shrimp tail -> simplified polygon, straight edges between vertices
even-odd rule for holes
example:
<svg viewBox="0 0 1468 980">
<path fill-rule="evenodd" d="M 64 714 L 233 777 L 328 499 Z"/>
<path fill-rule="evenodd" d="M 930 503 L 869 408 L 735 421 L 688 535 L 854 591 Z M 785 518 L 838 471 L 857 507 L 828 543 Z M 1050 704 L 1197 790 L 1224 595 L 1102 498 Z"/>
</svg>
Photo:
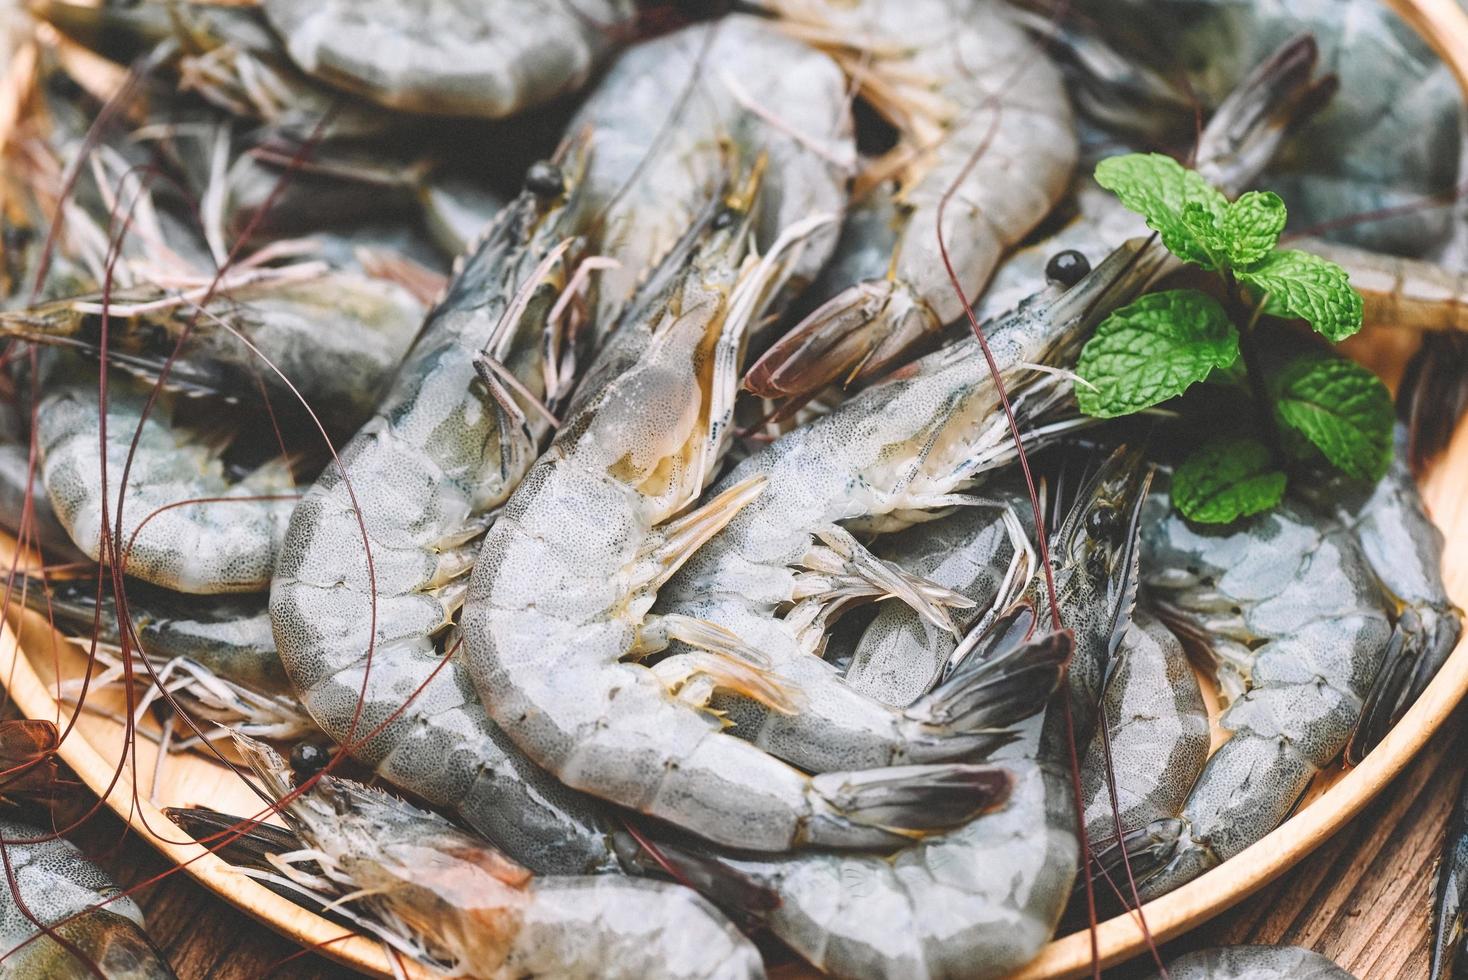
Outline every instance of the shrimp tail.
<svg viewBox="0 0 1468 980">
<path fill-rule="evenodd" d="M 1360 720 L 1345 750 L 1345 758 L 1352 765 L 1357 764 L 1397 723 L 1430 682 L 1456 645 L 1461 631 L 1461 614 L 1453 608 L 1440 609 L 1424 605 L 1404 607 L 1396 620 L 1383 657 L 1383 665 L 1363 705 Z"/>
<path fill-rule="evenodd" d="M 1407 459 L 1414 474 L 1420 474 L 1428 462 L 1446 448 L 1459 422 L 1468 411 L 1468 341 L 1468 334 L 1452 331 L 1424 333 L 1421 347 L 1408 363 L 1397 396 L 1397 415 L 1407 427 Z"/>
<path fill-rule="evenodd" d="M 1218 863 L 1219 859 L 1187 840 L 1189 823 L 1181 818 L 1163 817 L 1127 832 L 1121 838 L 1096 851 L 1095 858 L 1100 868 L 1100 876 L 1122 881 L 1127 867 L 1139 886 L 1154 879 L 1171 879 L 1174 886 L 1185 882 Z"/>
<path fill-rule="evenodd" d="M 8 798 L 19 796 L 45 797 L 53 794 L 60 783 L 60 774 L 55 758 L 55 752 L 59 744 L 59 734 L 56 725 L 50 721 L 26 719 L 14 719 L 0 723 L 0 794 Z"/>
<path fill-rule="evenodd" d="M 900 837 L 914 837 L 955 828 L 1007 801 L 1015 779 L 1010 771 L 1000 766 L 964 764 L 894 766 L 862 771 L 824 773 L 812 777 L 812 787 L 831 809 L 816 816 L 819 822 L 839 821 L 842 826 L 878 827 Z"/>
<path fill-rule="evenodd" d="M 890 280 L 873 280 L 854 284 L 821 305 L 771 347 L 747 373 L 743 387 L 761 397 L 776 398 L 814 392 L 830 384 L 847 385 L 879 374 L 892 365 L 895 358 L 910 352 L 914 343 L 940 326 L 932 312 Z"/>
<path fill-rule="evenodd" d="M 1465 920 L 1468 916 L 1468 781 L 1460 790 L 1443 844 L 1437 876 L 1435 899 L 1433 905 L 1429 980 L 1442 980 L 1458 975 L 1455 966 L 1462 954 L 1465 938 Z"/>
<path fill-rule="evenodd" d="M 1010 739 L 1006 727 L 1039 712 L 1058 688 L 1075 644 L 1070 631 L 1058 630 L 1031 637 L 1014 638 L 1009 630 L 997 633 L 1001 640 L 992 650 L 970 652 L 938 687 L 907 709 L 907 716 L 942 730 L 946 737 L 954 732 L 989 733 L 1002 743 Z"/>
<path fill-rule="evenodd" d="M 95 908 L 53 926 L 50 933 L 70 946 L 66 951 L 57 951 L 66 963 L 47 963 L 37 975 L 63 975 L 75 966 L 72 949 L 88 964 L 96 964 L 100 975 L 112 977 L 124 976 L 132 980 L 176 980 L 176 976 L 168 966 L 166 958 L 138 924 L 128 917 L 104 908 Z M 19 965 L 19 973 L 26 973 L 25 966 Z"/>
<path fill-rule="evenodd" d="M 758 928 L 767 914 L 778 908 L 782 902 L 778 893 L 735 867 L 720 855 L 706 849 L 706 845 L 686 835 L 675 832 L 661 832 L 651 839 L 643 829 L 640 833 L 620 832 L 613 835 L 613 844 L 624 867 L 644 876 L 664 876 L 690 887 L 706 897 L 749 932 Z"/>
<path fill-rule="evenodd" d="M 1240 178 L 1260 173 L 1275 155 L 1282 141 L 1328 103 L 1340 85 L 1335 75 L 1313 76 L 1320 56 L 1317 43 L 1311 34 L 1302 34 L 1280 46 L 1270 58 L 1258 65 L 1230 95 L 1219 105 L 1198 143 L 1197 158 L 1200 172 L 1231 195 L 1241 192 Z"/>
</svg>

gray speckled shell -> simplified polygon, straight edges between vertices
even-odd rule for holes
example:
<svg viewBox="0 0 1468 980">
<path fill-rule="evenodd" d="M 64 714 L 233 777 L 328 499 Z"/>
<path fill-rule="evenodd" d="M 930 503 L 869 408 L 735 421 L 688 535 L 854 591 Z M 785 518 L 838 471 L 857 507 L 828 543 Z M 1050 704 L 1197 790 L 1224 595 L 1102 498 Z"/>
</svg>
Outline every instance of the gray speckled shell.
<svg viewBox="0 0 1468 980">
<path fill-rule="evenodd" d="M 1121 828 L 1130 829 L 1178 812 L 1204 766 L 1210 739 L 1207 712 L 1200 686 L 1178 640 L 1145 609 L 1138 609 L 1124 638 L 1106 686 L 1102 705 L 1110 735 L 1110 751 Z M 1116 820 L 1106 782 L 1105 756 L 1098 729 L 1082 762 L 1082 793 L 1088 837 L 1093 843 L 1116 837 Z"/>
<path fill-rule="evenodd" d="M 1223 529 L 1192 527 L 1173 510 L 1163 487 L 1149 499 L 1143 518 L 1143 580 L 1158 609 L 1196 635 L 1209 637 L 1228 705 L 1219 723 L 1233 734 L 1207 762 L 1181 812 L 1186 830 L 1171 865 L 1141 884 L 1144 899 L 1162 894 L 1262 838 L 1286 817 L 1315 774 L 1338 757 L 1358 720 L 1363 701 L 1376 679 L 1391 631 L 1389 603 L 1353 534 L 1293 500 Z"/>
<path fill-rule="evenodd" d="M 15 886 L 31 914 L 50 926 L 74 916 L 60 931 L 65 938 L 92 960 L 110 980 L 173 980 L 172 970 L 144 934 L 142 912 L 131 898 L 119 897 L 120 889 L 103 870 L 85 858 L 76 846 L 60 838 L 36 844 L 8 844 L 5 851 Z M 92 968 L 50 937 L 40 936 L 6 958 L 3 971 L 7 980 L 44 980 L 96 977 Z M 11 951 L 40 931 L 15 902 L 8 886 L 0 887 L 0 950 Z M 42 837 L 47 832 L 6 819 L 0 821 L 0 835 L 9 841 Z M 89 912 L 84 910 L 107 901 L 105 908 Z"/>
</svg>

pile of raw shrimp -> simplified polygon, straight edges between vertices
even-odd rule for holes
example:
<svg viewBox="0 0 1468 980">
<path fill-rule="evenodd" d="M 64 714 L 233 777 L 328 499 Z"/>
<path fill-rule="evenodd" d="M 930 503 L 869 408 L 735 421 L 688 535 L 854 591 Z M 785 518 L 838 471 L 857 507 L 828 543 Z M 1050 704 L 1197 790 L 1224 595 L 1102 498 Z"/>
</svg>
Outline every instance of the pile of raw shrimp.
<svg viewBox="0 0 1468 980">
<path fill-rule="evenodd" d="M 215 757 L 272 802 L 265 813 L 219 814 L 208 799 L 164 799 L 180 826 L 269 887 L 389 946 L 399 967 L 484 977 L 751 977 L 790 962 L 841 977 L 996 977 L 1023 966 L 1052 938 L 1193 881 L 1271 832 L 1323 771 L 1367 753 L 1420 694 L 1457 640 L 1459 616 L 1442 589 L 1441 547 L 1411 475 L 1452 418 L 1453 319 L 1468 229 L 1458 208 L 1420 204 L 1460 180 L 1461 98 L 1448 70 L 1377 3 L 1114 0 L 1011 6 L 996 0 L 759 0 L 732 12 L 622 1 L 34 3 L 0 12 L 8 57 L 1 107 L 0 518 L 19 542 L 7 592 L 77 639 L 90 665 L 59 681 L 66 712 L 99 711 L 99 691 L 125 691 L 129 736 Z M 1320 233 L 1390 328 L 1427 331 L 1397 461 L 1374 486 L 1332 482 L 1221 529 L 1190 525 L 1169 502 L 1168 418 L 1102 426 L 1076 409 L 1074 361 L 1096 323 L 1179 269 L 1142 222 L 1088 179 L 1096 160 L 1127 149 L 1172 152 L 1230 195 L 1265 186 L 1286 197 L 1294 229 Z M 1 822 L 0 968 L 35 975 L 173 976 L 131 900 L 62 836 Z M 1174 978 L 1348 976 L 1310 950 L 1261 947 L 1197 952 L 1157 969 Z M 53 793 L 60 726 L 16 720 L 0 726 L 10 798 Z M 1211 724 L 1204 689 L 1225 705 Z"/>
</svg>

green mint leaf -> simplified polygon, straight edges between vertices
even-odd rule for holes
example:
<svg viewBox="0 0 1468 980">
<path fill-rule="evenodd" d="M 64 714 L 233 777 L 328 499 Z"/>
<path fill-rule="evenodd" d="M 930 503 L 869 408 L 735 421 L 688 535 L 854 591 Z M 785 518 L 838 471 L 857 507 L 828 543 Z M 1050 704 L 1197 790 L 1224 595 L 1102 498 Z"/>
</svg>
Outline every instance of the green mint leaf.
<svg viewBox="0 0 1468 980">
<path fill-rule="evenodd" d="M 1209 271 L 1216 270 L 1219 265 L 1218 256 L 1227 254 L 1227 244 L 1218 219 L 1212 211 L 1196 201 L 1190 201 L 1182 208 L 1181 221 L 1198 255 L 1190 260 Z"/>
<path fill-rule="evenodd" d="M 1244 194 L 1231 204 L 1223 217 L 1220 230 L 1230 262 L 1233 266 L 1246 266 L 1261 261 L 1273 251 L 1286 222 L 1287 212 L 1282 200 L 1276 193 L 1251 191 Z"/>
<path fill-rule="evenodd" d="M 1193 236 L 1183 218 L 1184 207 L 1195 203 L 1217 223 L 1222 221 L 1228 207 L 1227 199 L 1198 174 L 1165 155 L 1135 153 L 1106 158 L 1097 165 L 1094 176 L 1097 183 L 1116 194 L 1127 208 L 1143 216 L 1151 228 L 1159 233 L 1166 248 L 1183 260 L 1209 268 L 1213 267 L 1206 251 Z"/>
<path fill-rule="evenodd" d="M 1256 439 L 1244 437 L 1220 437 L 1207 442 L 1189 456 L 1176 470 L 1172 480 L 1171 495 L 1175 506 L 1188 520 L 1208 524 L 1227 524 L 1239 518 L 1267 510 L 1281 501 L 1286 485 L 1286 475 L 1274 467 L 1268 448 Z"/>
<path fill-rule="evenodd" d="M 1393 408 L 1386 386 L 1373 373 L 1354 362 L 1325 351 L 1310 350 L 1289 360 L 1268 379 L 1276 418 L 1286 450 L 1305 459 L 1314 455 L 1311 446 L 1342 472 L 1359 479 L 1376 481 L 1385 473 L 1392 455 Z"/>
<path fill-rule="evenodd" d="M 1235 273 L 1240 280 L 1268 296 L 1264 312 L 1274 315 L 1304 319 L 1318 332 L 1336 343 L 1356 333 L 1362 325 L 1363 307 L 1362 298 L 1350 284 L 1346 271 L 1334 263 L 1310 253 L 1292 250 L 1273 251 L 1261 261 L 1247 268 L 1236 268 Z"/>
<path fill-rule="evenodd" d="M 1108 418 L 1133 413 L 1178 395 L 1195 382 L 1206 379 L 1215 368 L 1228 368 L 1239 356 L 1239 334 L 1220 304 L 1210 297 L 1192 290 L 1174 290 L 1149 294 L 1108 316 L 1082 350 L 1076 372 L 1085 384 L 1076 384 L 1076 395 L 1080 410 L 1094 417 Z"/>
</svg>

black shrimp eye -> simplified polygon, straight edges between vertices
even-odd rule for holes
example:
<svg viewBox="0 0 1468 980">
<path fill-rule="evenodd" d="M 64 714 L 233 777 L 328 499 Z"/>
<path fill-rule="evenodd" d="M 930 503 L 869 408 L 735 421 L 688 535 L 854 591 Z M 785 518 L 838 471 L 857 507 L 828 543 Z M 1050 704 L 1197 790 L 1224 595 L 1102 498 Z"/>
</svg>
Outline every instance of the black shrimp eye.
<svg viewBox="0 0 1468 980">
<path fill-rule="evenodd" d="M 727 208 L 724 208 L 717 212 L 712 221 L 712 227 L 716 230 L 722 230 L 732 225 L 735 219 L 735 212 Z"/>
<path fill-rule="evenodd" d="M 293 748 L 290 755 L 290 765 L 297 780 L 304 780 L 321 771 L 331 760 L 333 753 L 329 744 L 320 741 L 308 740 L 297 743 Z"/>
<path fill-rule="evenodd" d="M 1092 510 L 1087 517 L 1088 530 L 1092 536 L 1110 539 L 1119 527 L 1119 514 L 1114 508 L 1102 506 Z"/>
<path fill-rule="evenodd" d="M 1083 254 L 1075 250 L 1064 250 L 1051 257 L 1046 266 L 1045 273 L 1047 280 L 1068 288 L 1075 285 L 1091 271 L 1090 263 Z"/>
<path fill-rule="evenodd" d="M 1106 576 L 1108 569 L 1108 564 L 1105 552 L 1101 549 L 1094 549 L 1087 556 L 1086 563 L 1089 576 L 1093 579 L 1100 579 Z"/>
<path fill-rule="evenodd" d="M 564 177 L 559 167 L 548 161 L 539 161 L 529 166 L 525 178 L 525 188 L 539 197 L 558 197 L 564 190 Z"/>
</svg>

